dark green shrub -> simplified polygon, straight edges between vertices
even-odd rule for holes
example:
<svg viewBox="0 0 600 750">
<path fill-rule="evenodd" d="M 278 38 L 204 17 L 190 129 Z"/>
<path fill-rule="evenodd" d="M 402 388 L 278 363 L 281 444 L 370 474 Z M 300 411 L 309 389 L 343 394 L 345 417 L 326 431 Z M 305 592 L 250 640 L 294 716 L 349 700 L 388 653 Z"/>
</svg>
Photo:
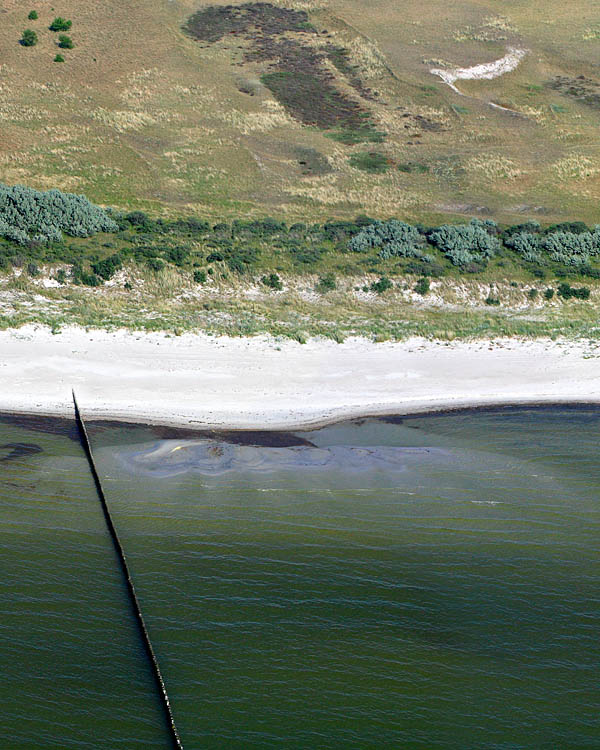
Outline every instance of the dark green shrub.
<svg viewBox="0 0 600 750">
<path fill-rule="evenodd" d="M 548 226 L 544 231 L 544 234 L 565 233 L 580 234 L 589 233 L 590 229 L 583 221 L 574 221 L 572 222 L 564 222 Z"/>
<path fill-rule="evenodd" d="M 36 263 L 30 261 L 27 265 L 27 272 L 29 276 L 33 277 L 37 277 L 39 274 L 39 269 Z"/>
<path fill-rule="evenodd" d="M 247 272 L 250 267 L 256 264 L 260 256 L 260 252 L 258 248 L 250 246 L 245 246 L 230 249 L 223 253 L 226 264 L 231 271 L 241 274 Z"/>
<path fill-rule="evenodd" d="M 267 217 L 260 220 L 256 220 L 248 223 L 247 228 L 254 234 L 261 235 L 270 235 L 287 231 L 287 227 L 285 223 L 276 220 L 271 217 Z"/>
<path fill-rule="evenodd" d="M 552 288 L 547 288 L 544 293 L 544 298 L 549 301 L 550 300 L 554 297 L 554 289 Z"/>
<path fill-rule="evenodd" d="M 541 225 L 536 221 L 527 221 L 527 222 L 507 227 L 502 234 L 502 237 L 505 241 L 511 237 L 518 234 L 533 234 L 541 232 Z"/>
<path fill-rule="evenodd" d="M 163 270 L 165 266 L 164 261 L 158 258 L 151 257 L 146 260 L 146 264 L 151 271 L 158 272 Z"/>
<path fill-rule="evenodd" d="M 330 240 L 336 242 L 346 240 L 347 238 L 355 235 L 361 231 L 361 227 L 354 222 L 346 221 L 328 221 L 323 224 L 322 230 L 324 239 Z"/>
<path fill-rule="evenodd" d="M 490 306 L 499 306 L 501 301 L 497 298 L 493 297 L 490 295 L 485 299 L 485 304 L 489 305 Z"/>
<path fill-rule="evenodd" d="M 167 250 L 166 255 L 167 260 L 177 266 L 182 267 L 185 263 L 188 256 L 188 251 L 185 247 L 178 246 L 177 247 L 171 248 Z"/>
<path fill-rule="evenodd" d="M 558 285 L 557 294 L 564 299 L 569 299 L 572 295 L 572 288 L 567 282 L 563 282 Z"/>
<path fill-rule="evenodd" d="M 97 287 L 102 285 L 102 281 L 97 275 L 93 273 L 89 273 L 82 271 L 79 276 L 79 279 L 81 283 L 87 286 L 93 287 Z"/>
<path fill-rule="evenodd" d="M 61 268 L 56 273 L 55 278 L 58 283 L 62 285 L 66 283 L 67 279 L 65 270 Z"/>
<path fill-rule="evenodd" d="M 295 264 L 314 265 L 319 262 L 326 251 L 327 248 L 306 246 L 303 245 L 298 247 L 290 248 L 292 260 Z"/>
<path fill-rule="evenodd" d="M 38 41 L 38 37 L 35 31 L 30 29 L 26 29 L 23 33 L 20 40 L 20 44 L 25 47 L 31 47 L 36 45 Z"/>
<path fill-rule="evenodd" d="M 58 47 L 65 49 L 73 49 L 74 44 L 71 38 L 67 35 L 62 34 L 59 36 L 59 40 Z"/>
<path fill-rule="evenodd" d="M 404 271 L 409 274 L 413 274 L 419 276 L 438 278 L 443 276 L 445 271 L 444 267 L 438 263 L 432 262 L 409 261 L 404 268 Z"/>
<path fill-rule="evenodd" d="M 92 268 L 93 272 L 103 279 L 108 281 L 114 274 L 114 273 L 122 267 L 122 262 L 120 257 L 117 253 L 105 259 L 100 260 L 92 264 Z"/>
<path fill-rule="evenodd" d="M 70 31 L 72 24 L 72 20 L 67 20 L 61 17 L 56 17 L 51 24 L 49 28 L 50 30 L 55 32 L 62 31 Z"/>
<path fill-rule="evenodd" d="M 320 276 L 316 286 L 316 291 L 322 294 L 335 290 L 337 287 L 336 279 L 334 274 L 330 272 L 321 277 Z"/>
<path fill-rule="evenodd" d="M 204 284 L 207 280 L 207 274 L 205 270 L 195 270 L 193 274 L 193 279 L 194 283 L 200 284 Z"/>
<path fill-rule="evenodd" d="M 65 62 L 65 58 L 60 54 L 57 54 L 54 59 L 54 62 L 60 63 Z"/>
<path fill-rule="evenodd" d="M 350 165 L 363 171 L 376 174 L 382 174 L 388 171 L 390 164 L 388 159 L 385 155 L 378 152 L 358 152 L 350 156 L 349 161 Z"/>
<path fill-rule="evenodd" d="M 355 219 L 354 223 L 355 223 L 357 227 L 362 228 L 374 223 L 376 220 L 364 214 L 359 214 Z"/>
<path fill-rule="evenodd" d="M 372 282 L 369 288 L 371 292 L 372 291 L 381 294 L 387 291 L 393 287 L 393 282 L 387 277 L 383 276 L 376 282 Z"/>
<path fill-rule="evenodd" d="M 585 287 L 581 287 L 577 288 L 573 287 L 571 291 L 572 297 L 583 300 L 589 300 L 591 292 L 589 288 Z"/>
<path fill-rule="evenodd" d="M 600 279 L 600 269 L 589 266 L 581 266 L 579 270 L 580 275 L 585 276 L 589 278 Z"/>
<path fill-rule="evenodd" d="M 231 227 L 225 223 L 221 222 L 213 225 L 213 233 L 220 237 L 231 237 Z"/>
<path fill-rule="evenodd" d="M 280 278 L 278 274 L 272 272 L 271 274 L 263 276 L 261 280 L 264 285 L 274 290 L 279 291 L 283 289 L 283 285 Z"/>
<path fill-rule="evenodd" d="M 557 291 L 558 296 L 559 296 L 566 300 L 573 298 L 584 300 L 590 299 L 590 289 L 586 287 L 582 287 L 576 288 L 565 282 L 559 284 Z"/>
<path fill-rule="evenodd" d="M 147 231 L 151 230 L 153 226 L 153 222 L 144 212 L 140 211 L 133 211 L 125 215 L 124 219 L 133 227 Z"/>
<path fill-rule="evenodd" d="M 414 288 L 414 291 L 423 296 L 427 294 L 430 290 L 430 282 L 428 278 L 422 277 L 424 278 L 419 279 L 417 283 Z"/>
<path fill-rule="evenodd" d="M 536 299 L 538 295 L 538 290 L 535 288 L 530 288 L 527 294 L 528 298 L 532 300 Z"/>
<path fill-rule="evenodd" d="M 187 219 L 178 219 L 170 225 L 170 229 L 171 229 L 177 232 L 186 232 L 193 235 L 201 234 L 205 234 L 210 231 L 210 227 L 209 222 L 192 217 Z"/>
<path fill-rule="evenodd" d="M 37 11 L 33 10 L 29 12 L 28 17 L 29 20 L 36 20 L 38 19 L 38 15 Z"/>
</svg>

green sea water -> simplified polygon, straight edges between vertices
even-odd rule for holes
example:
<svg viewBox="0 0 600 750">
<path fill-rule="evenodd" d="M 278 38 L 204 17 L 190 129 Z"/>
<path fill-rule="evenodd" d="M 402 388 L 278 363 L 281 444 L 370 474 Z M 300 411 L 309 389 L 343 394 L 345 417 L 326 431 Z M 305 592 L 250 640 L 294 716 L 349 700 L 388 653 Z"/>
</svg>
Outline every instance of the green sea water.
<svg viewBox="0 0 600 750">
<path fill-rule="evenodd" d="M 527 749 L 600 748 L 600 470 L 598 462 L 600 410 L 588 408 L 502 410 L 347 423 L 295 435 L 180 438 L 143 427 L 88 425 L 96 460 L 126 553 L 185 748 L 303 748 Z M 169 748 L 163 717 L 84 456 L 69 427 L 48 432 L 47 425 L 0 424 L 0 664 L 2 670 L 0 748 Z"/>
</svg>

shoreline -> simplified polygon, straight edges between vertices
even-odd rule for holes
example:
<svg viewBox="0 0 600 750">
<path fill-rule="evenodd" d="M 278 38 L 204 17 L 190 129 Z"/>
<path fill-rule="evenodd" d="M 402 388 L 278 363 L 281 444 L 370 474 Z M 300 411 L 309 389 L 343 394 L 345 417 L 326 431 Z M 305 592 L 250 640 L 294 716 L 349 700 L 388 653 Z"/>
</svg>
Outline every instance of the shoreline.
<svg viewBox="0 0 600 750">
<path fill-rule="evenodd" d="M 130 429 L 147 428 L 160 440 L 202 440 L 209 439 L 240 444 L 276 447 L 305 444 L 302 434 L 329 427 L 370 420 L 401 423 L 412 418 L 426 418 L 440 416 L 463 416 L 481 413 L 492 414 L 518 412 L 529 410 L 542 412 L 556 408 L 567 411 L 600 410 L 600 399 L 587 401 L 562 401 L 480 404 L 420 411 L 366 414 L 362 412 L 342 417 L 333 417 L 326 420 L 296 426 L 292 424 L 263 427 L 193 427 L 189 425 L 149 421 L 132 421 L 128 418 L 98 418 L 84 419 L 87 427 L 114 428 L 121 427 Z M 54 433 L 59 425 L 67 435 L 76 422 L 74 414 L 49 414 L 42 412 L 8 412 L 0 410 L 0 425 L 7 424 Z"/>
<path fill-rule="evenodd" d="M 220 338 L 199 334 L 169 335 L 68 328 L 56 336 L 44 327 L 30 326 L 0 332 L 0 412 L 7 415 L 73 417 L 71 387 L 75 390 L 84 417 L 88 422 L 109 421 L 203 431 L 266 431 L 305 430 L 358 418 L 405 416 L 490 408 L 600 405 L 600 348 L 584 342 L 510 339 L 453 343 L 412 339 L 401 342 L 372 343 L 363 339 L 351 339 L 343 344 L 314 339 L 304 345 L 263 336 L 246 339 Z"/>
</svg>

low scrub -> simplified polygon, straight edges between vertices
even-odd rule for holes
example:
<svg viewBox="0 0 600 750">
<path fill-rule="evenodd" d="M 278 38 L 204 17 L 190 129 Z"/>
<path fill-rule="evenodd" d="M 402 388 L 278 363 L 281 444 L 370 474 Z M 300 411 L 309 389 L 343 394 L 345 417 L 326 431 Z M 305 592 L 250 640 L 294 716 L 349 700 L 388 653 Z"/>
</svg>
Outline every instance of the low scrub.
<svg viewBox="0 0 600 750">
<path fill-rule="evenodd" d="M 45 243 L 62 240 L 62 232 L 75 237 L 88 237 L 98 232 L 114 232 L 118 230 L 118 226 L 103 209 L 91 203 L 85 196 L 66 193 L 56 190 L 42 192 L 20 185 L 9 187 L 0 183 L 0 235 L 21 245 L 26 245 L 31 241 Z"/>
<path fill-rule="evenodd" d="M 390 220 L 386 222 L 376 221 L 365 227 L 349 241 L 348 248 L 354 252 L 368 252 L 376 248 L 380 256 L 385 259 L 393 257 L 400 257 L 417 258 L 422 256 L 422 247 L 426 240 L 417 228 L 397 220 Z"/>
<path fill-rule="evenodd" d="M 501 245 L 498 238 L 494 236 L 496 225 L 492 222 L 484 222 L 474 219 L 467 225 L 442 225 L 429 234 L 430 241 L 442 251 L 454 265 L 465 266 L 474 262 L 484 262 L 495 255 Z"/>
<path fill-rule="evenodd" d="M 383 174 L 388 171 L 390 167 L 390 163 L 387 157 L 383 154 L 379 152 L 358 152 L 349 156 L 349 162 L 352 167 L 374 174 Z"/>
<path fill-rule="evenodd" d="M 55 32 L 64 31 L 69 31 L 72 26 L 72 21 L 65 19 L 61 17 L 56 17 L 52 22 L 49 27 L 50 30 Z"/>
</svg>

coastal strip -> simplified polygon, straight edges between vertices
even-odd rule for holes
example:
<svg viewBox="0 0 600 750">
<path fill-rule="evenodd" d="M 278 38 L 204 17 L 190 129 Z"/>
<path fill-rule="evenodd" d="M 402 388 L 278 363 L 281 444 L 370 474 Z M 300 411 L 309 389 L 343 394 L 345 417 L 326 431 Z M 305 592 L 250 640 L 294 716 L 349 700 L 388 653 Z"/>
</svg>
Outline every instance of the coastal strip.
<svg viewBox="0 0 600 750">
<path fill-rule="evenodd" d="M 184 750 L 175 722 L 167 690 L 149 635 L 130 573 L 125 553 L 112 518 L 108 504 L 94 460 L 85 424 L 82 418 L 74 391 L 72 391 L 73 402 L 75 417 L 83 448 L 87 458 L 94 481 L 105 519 L 123 574 L 131 601 L 132 607 L 139 629 L 140 635 L 150 663 L 157 686 L 174 750 Z"/>
<path fill-rule="evenodd" d="M 171 336 L 162 333 L 110 332 L 71 327 L 55 335 L 47 328 L 33 326 L 0 332 L 0 412 L 72 417 L 71 386 L 75 389 L 88 421 L 100 419 L 183 427 L 195 430 L 274 430 L 299 429 L 356 417 L 421 413 L 481 406 L 577 403 L 600 403 L 600 347 L 594 342 L 576 340 L 508 339 L 447 342 L 413 338 L 404 341 L 375 343 L 358 337 L 339 344 L 329 340 L 311 339 L 305 344 L 269 337 L 231 338 L 194 334 Z"/>
</svg>

